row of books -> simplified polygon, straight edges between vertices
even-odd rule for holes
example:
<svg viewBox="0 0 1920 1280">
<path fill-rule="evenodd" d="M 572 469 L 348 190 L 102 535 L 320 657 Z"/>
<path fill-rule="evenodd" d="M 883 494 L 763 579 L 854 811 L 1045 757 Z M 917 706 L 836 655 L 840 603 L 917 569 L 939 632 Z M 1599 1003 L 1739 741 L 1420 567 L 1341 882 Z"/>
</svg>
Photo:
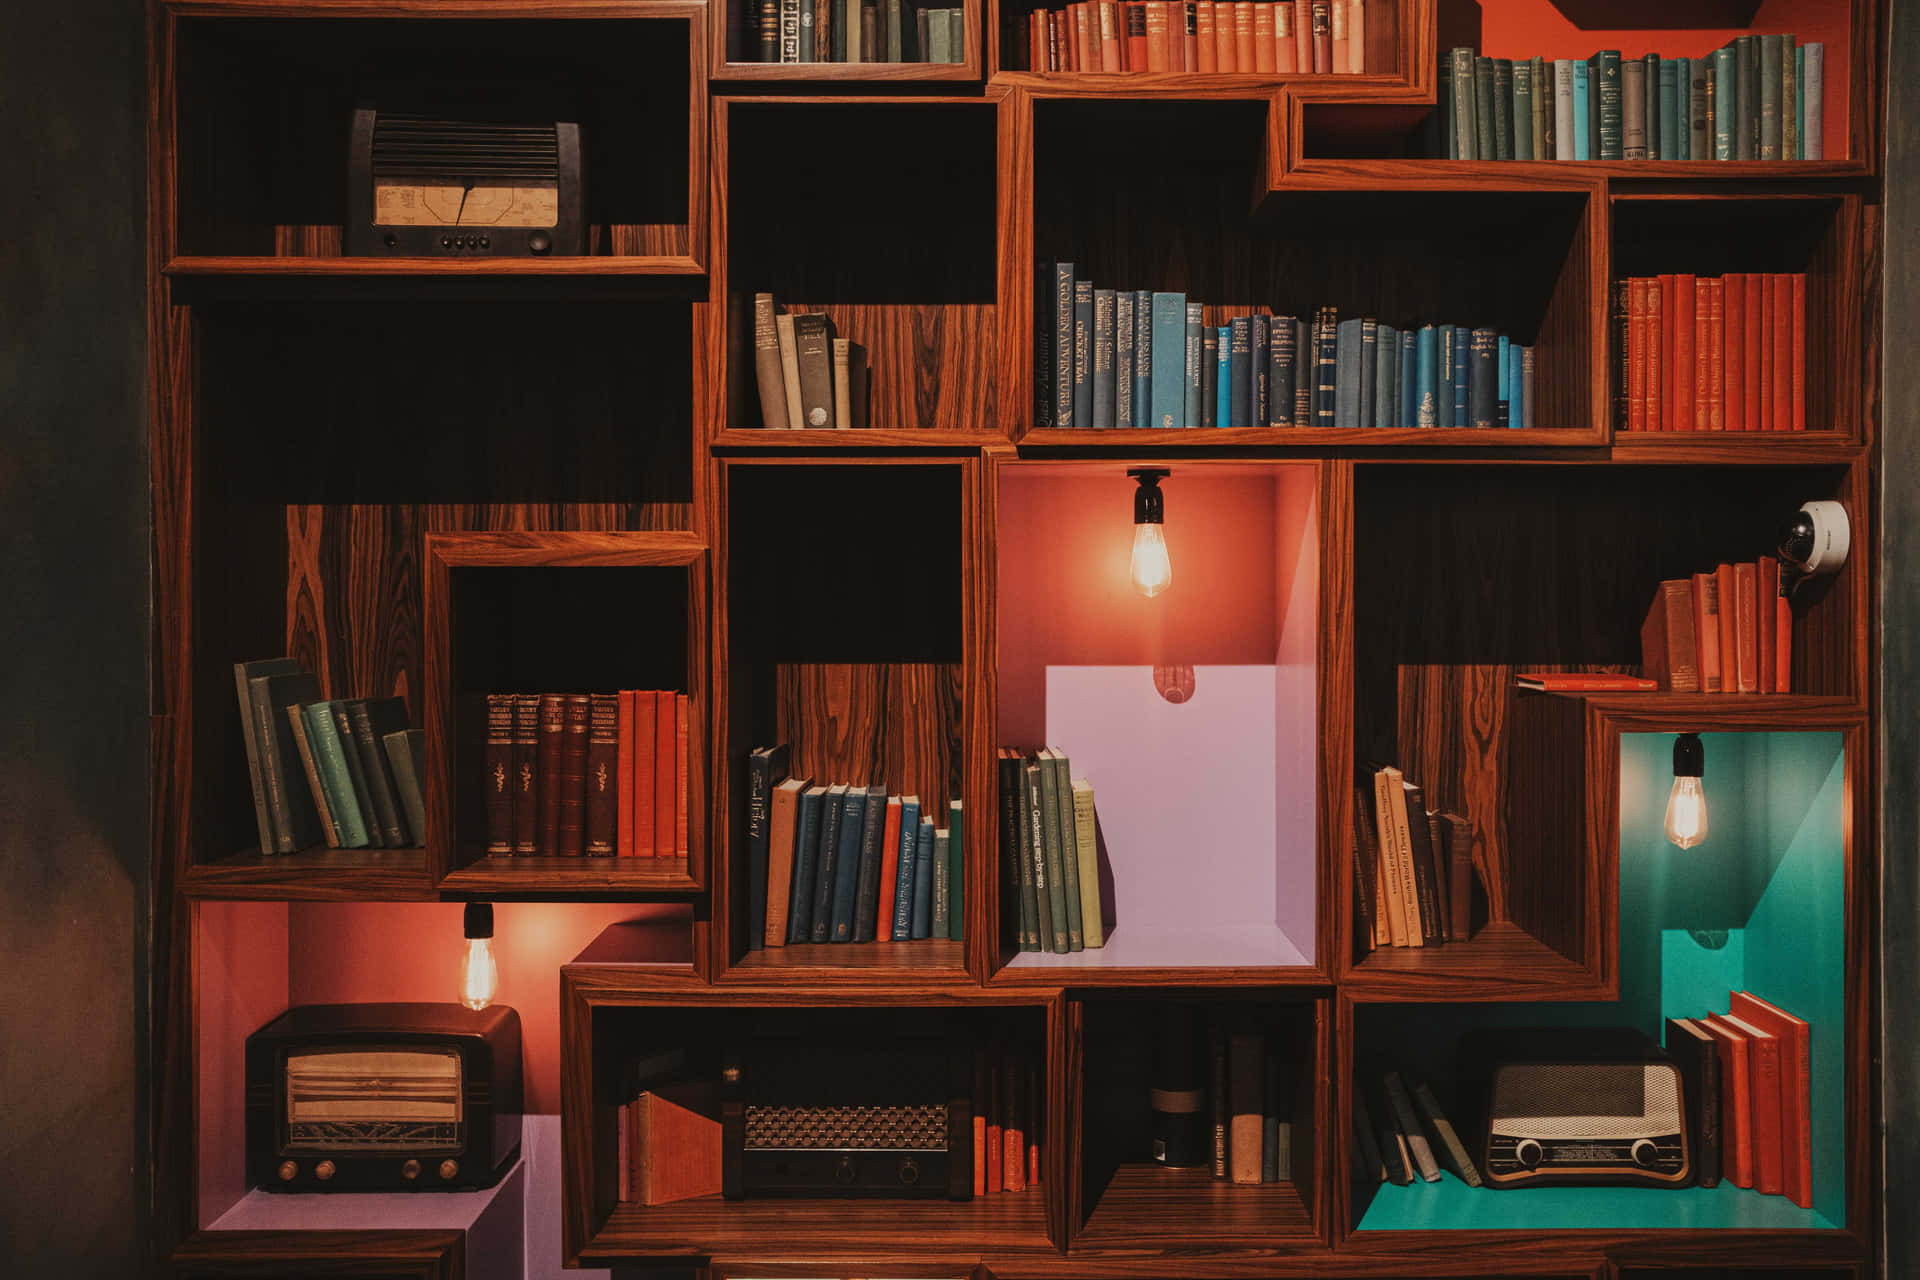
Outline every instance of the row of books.
<svg viewBox="0 0 1920 1280">
<path fill-rule="evenodd" d="M 1354 839 L 1355 895 L 1361 921 L 1356 933 L 1363 951 L 1378 947 L 1419 947 L 1468 940 L 1473 926 L 1474 897 L 1473 828 L 1470 821 L 1458 815 L 1426 810 L 1423 790 L 1391 765 L 1372 770 L 1369 784 L 1357 788 Z"/>
<path fill-rule="evenodd" d="M 779 309 L 771 293 L 755 293 L 753 303 L 755 366 L 763 426 L 770 428 L 867 428 L 868 368 L 866 351 L 860 344 L 834 336 L 833 320 L 822 312 L 791 314 Z"/>
<path fill-rule="evenodd" d="M 1079 0 L 1054 10 L 1037 8 L 1012 32 L 1026 47 L 1012 49 L 1012 63 L 1037 72 L 1134 73 L 1358 74 L 1366 72 L 1365 0 Z"/>
<path fill-rule="evenodd" d="M 1205 325 L 1205 305 L 1177 292 L 1108 289 L 1076 276 L 1073 262 L 1041 264 L 1036 332 L 1036 426 L 1088 429 L 1258 427 L 1394 428 L 1535 426 L 1535 350 L 1491 328 L 1431 324 L 1402 330 L 1371 317 L 1341 318 L 1335 307 L 1319 307 L 1310 320 L 1261 312 L 1231 317 L 1226 325 Z"/>
<path fill-rule="evenodd" d="M 488 694 L 484 757 L 486 852 L 491 855 L 558 856 L 687 857 L 689 846 L 690 699 L 673 691 L 625 691 L 589 694 Z"/>
<path fill-rule="evenodd" d="M 1006 894 L 1018 902 L 1016 942 L 1019 950 L 1066 954 L 1105 946 L 1106 928 L 1100 891 L 1097 820 L 1092 783 L 1072 778 L 1068 756 L 1052 748 L 1024 749 L 1001 747 L 998 753 L 997 775 L 1001 810 L 1000 845 L 1003 853 Z"/>
<path fill-rule="evenodd" d="M 1643 671 L 1657 688 L 1673 692 L 1708 693 L 1791 693 L 1792 613 L 1789 595 L 1791 580 L 1776 557 L 1763 555 L 1755 563 L 1719 564 L 1714 570 L 1660 583 L 1641 629 Z"/>
<path fill-rule="evenodd" d="M 1433 156 L 1469 160 L 1817 160 L 1822 158 L 1824 48 L 1820 42 L 1798 43 L 1792 34 L 1743 35 L 1704 58 L 1624 57 L 1616 50 L 1599 51 L 1586 59 L 1498 58 L 1477 55 L 1472 47 L 1455 47 L 1439 64 L 1438 107 L 1432 118 L 1429 147 Z"/>
<path fill-rule="evenodd" d="M 1806 276 L 1802 273 L 1732 273 L 1715 278 L 1680 273 L 1615 281 L 1612 304 L 1617 385 L 1614 406 L 1615 429 L 1637 431 L 1781 431 L 1806 429 Z"/>
<path fill-rule="evenodd" d="M 972 1131 L 974 1196 L 1034 1190 L 1041 1185 L 1042 1123 L 1045 1110 L 1045 1094 L 1039 1074 L 1039 1055 L 1027 1046 L 998 1041 L 975 1047 L 970 1105 Z"/>
<path fill-rule="evenodd" d="M 1384 1074 L 1382 1096 L 1371 1106 L 1365 1088 L 1355 1087 L 1352 1103 L 1353 1153 L 1358 1177 L 1406 1186 L 1416 1177 L 1428 1183 L 1440 1181 L 1442 1160 L 1468 1187 L 1481 1187 L 1484 1182 L 1464 1143 L 1431 1088 L 1422 1081 L 1408 1087 L 1398 1071 Z"/>
<path fill-rule="evenodd" d="M 402 697 L 323 700 L 317 678 L 289 657 L 236 663 L 234 673 L 261 852 L 288 854 L 324 844 L 330 848 L 397 848 L 424 845 L 426 824 L 421 778 L 425 775 L 422 730 L 410 729 Z"/>
<path fill-rule="evenodd" d="M 1276 1183 L 1292 1179 L 1291 1145 L 1292 1129 L 1289 1102 L 1293 1092 L 1288 1059 L 1268 1032 L 1242 1019 L 1230 1024 L 1217 1017 L 1209 1028 L 1210 1070 L 1207 1093 L 1211 1116 L 1210 1170 L 1214 1179 L 1246 1184 Z"/>
<path fill-rule="evenodd" d="M 743 47 L 753 51 L 761 63 L 963 63 L 966 37 L 963 8 L 921 8 L 906 0 L 761 0 L 748 8 L 749 28 L 744 32 Z"/>
<path fill-rule="evenodd" d="M 1808 1022 L 1749 992 L 1729 992 L 1729 1012 L 1665 1020 L 1666 1052 L 1681 1069 L 1699 1185 L 1715 1186 L 1723 1177 L 1735 1186 L 1783 1196 L 1802 1208 L 1812 1208 L 1811 1161 L 1811 1030 Z"/>
<path fill-rule="evenodd" d="M 792 943 L 897 942 L 933 938 L 964 940 L 964 833 L 961 801 L 924 804 L 917 795 L 889 795 L 885 787 L 840 783 L 815 785 L 811 778 L 790 775 L 788 745 L 755 749 L 748 758 L 748 948 L 779 947 Z M 943 814 L 947 825 L 934 825 Z"/>
</svg>

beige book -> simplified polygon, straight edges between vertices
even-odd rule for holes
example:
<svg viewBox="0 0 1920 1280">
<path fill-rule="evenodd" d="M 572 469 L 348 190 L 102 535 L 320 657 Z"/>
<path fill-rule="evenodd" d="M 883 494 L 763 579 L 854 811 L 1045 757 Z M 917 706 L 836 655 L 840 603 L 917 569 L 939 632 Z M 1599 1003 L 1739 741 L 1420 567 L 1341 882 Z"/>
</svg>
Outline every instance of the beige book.
<svg viewBox="0 0 1920 1280">
<path fill-rule="evenodd" d="M 802 427 L 799 373 L 793 316 L 782 313 L 775 318 L 788 419 L 785 425 L 792 430 Z"/>
<path fill-rule="evenodd" d="M 1392 837 L 1395 857 L 1398 864 L 1396 886 L 1402 920 L 1407 934 L 1406 946 L 1424 947 L 1425 939 L 1419 909 L 1418 883 L 1412 847 L 1411 826 L 1403 774 L 1396 768 L 1389 766 L 1380 771 L 1389 781 L 1387 804 L 1392 816 Z"/>
<path fill-rule="evenodd" d="M 1099 891 L 1096 814 L 1093 784 L 1084 778 L 1071 781 L 1076 854 L 1084 945 L 1088 948 L 1101 948 L 1104 944 L 1104 926 Z"/>
<path fill-rule="evenodd" d="M 834 426 L 837 430 L 851 428 L 850 340 L 836 337 L 832 342 L 832 367 L 834 402 Z"/>
<path fill-rule="evenodd" d="M 1401 866 L 1393 828 L 1392 796 L 1400 790 L 1397 778 L 1389 782 L 1387 769 L 1376 772 L 1374 780 L 1374 803 L 1377 835 L 1380 849 L 1380 879 L 1385 903 L 1391 946 L 1402 947 L 1409 945 L 1407 923 L 1400 892 Z"/>
</svg>

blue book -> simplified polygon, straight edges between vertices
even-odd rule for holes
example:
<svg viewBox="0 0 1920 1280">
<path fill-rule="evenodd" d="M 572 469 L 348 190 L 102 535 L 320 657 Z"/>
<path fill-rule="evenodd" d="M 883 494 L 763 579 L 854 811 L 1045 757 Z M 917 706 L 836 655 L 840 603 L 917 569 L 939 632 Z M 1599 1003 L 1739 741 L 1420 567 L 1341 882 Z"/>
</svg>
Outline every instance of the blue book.
<svg viewBox="0 0 1920 1280">
<path fill-rule="evenodd" d="M 1201 426 L 1208 428 L 1225 425 L 1220 410 L 1223 406 L 1222 396 L 1230 390 L 1230 380 L 1222 366 L 1227 356 L 1226 344 L 1221 341 L 1222 330 L 1215 326 L 1206 326 L 1202 331 L 1202 347 Z"/>
<path fill-rule="evenodd" d="M 1091 426 L 1096 429 L 1114 429 L 1116 419 L 1117 377 L 1116 299 L 1114 290 L 1094 288 L 1092 303 L 1092 338 L 1090 353 Z"/>
<path fill-rule="evenodd" d="M 1733 160 L 1735 154 L 1734 129 L 1737 112 L 1736 92 L 1735 51 L 1731 45 L 1715 50 L 1711 56 L 1712 131 L 1713 159 L 1717 161 Z"/>
<path fill-rule="evenodd" d="M 1152 414 L 1152 354 L 1154 347 L 1153 323 L 1154 294 L 1144 289 L 1133 293 L 1133 308 L 1135 331 L 1131 376 L 1133 380 L 1134 428 L 1155 426 Z"/>
<path fill-rule="evenodd" d="M 1115 315 L 1114 324 L 1115 352 L 1114 426 L 1123 429 L 1134 427 L 1133 413 L 1134 349 L 1136 334 L 1133 311 L 1134 293 L 1128 290 L 1116 291 L 1114 302 Z"/>
<path fill-rule="evenodd" d="M 896 859 L 896 884 L 891 937 L 895 940 L 905 940 L 911 937 L 915 895 L 916 849 L 920 802 L 918 796 L 905 796 L 902 801 L 900 817 L 900 838 L 896 849 L 891 853 Z"/>
<path fill-rule="evenodd" d="M 1250 383 L 1250 400 L 1248 424 L 1254 426 L 1265 425 L 1269 420 L 1271 317 L 1263 312 L 1250 317 L 1249 379 Z"/>
<path fill-rule="evenodd" d="M 1356 427 L 1358 423 L 1360 385 L 1359 370 L 1361 354 L 1361 336 L 1362 322 L 1358 317 L 1338 322 L 1335 327 L 1336 357 L 1334 403 L 1334 427 L 1343 429 Z"/>
<path fill-rule="evenodd" d="M 1574 59 L 1573 64 L 1574 158 L 1577 162 L 1591 159 L 1591 117 L 1589 84 L 1590 74 L 1586 60 Z"/>
<path fill-rule="evenodd" d="M 800 796 L 796 823 L 797 831 L 790 888 L 787 939 L 789 943 L 809 942 L 819 840 L 828 788 L 824 785 L 807 788 Z"/>
<path fill-rule="evenodd" d="M 1397 414 L 1399 403 L 1397 380 L 1399 365 L 1399 348 L 1398 333 L 1392 326 L 1381 324 L 1377 327 L 1375 357 L 1374 390 L 1370 425 L 1377 428 L 1390 428 L 1398 425 Z"/>
<path fill-rule="evenodd" d="M 1294 425 L 1296 345 L 1296 323 L 1292 317 L 1276 316 L 1272 320 L 1269 359 L 1269 394 L 1266 422 L 1270 427 L 1290 427 Z"/>
<path fill-rule="evenodd" d="M 882 861 L 892 853 L 883 847 L 889 797 L 884 786 L 876 785 L 866 788 L 863 822 L 858 841 L 858 851 L 851 898 L 846 905 L 846 930 L 842 930 L 841 903 L 836 899 L 833 941 L 871 942 L 875 940 Z"/>
<path fill-rule="evenodd" d="M 1493 428 L 1497 425 L 1498 403 L 1498 335 L 1493 329 L 1476 329 L 1471 331 L 1468 351 L 1467 376 L 1462 385 L 1467 394 L 1467 426 L 1477 429 Z"/>
<path fill-rule="evenodd" d="M 1427 324 L 1418 330 L 1416 338 L 1416 412 L 1415 425 L 1422 428 L 1435 427 L 1437 423 L 1438 363 L 1438 341 L 1435 326 Z"/>
<path fill-rule="evenodd" d="M 864 788 L 851 787 L 843 789 L 836 817 L 831 804 L 829 814 L 833 819 L 833 847 L 829 851 L 823 838 L 822 861 L 816 889 L 816 914 L 813 926 L 813 942 L 845 940 L 836 937 L 842 896 L 846 899 L 845 917 L 850 927 L 854 896 L 857 886 L 860 845 L 865 810 L 866 794 Z"/>
<path fill-rule="evenodd" d="M 923 819 L 918 825 L 916 837 L 911 938 L 917 940 L 929 937 L 931 932 L 934 871 L 933 867 L 934 835 L 935 828 L 931 819 Z"/>
<path fill-rule="evenodd" d="M 1376 319 L 1368 317 L 1361 319 L 1358 360 L 1358 383 L 1354 427 L 1369 428 L 1373 425 L 1374 406 L 1378 391 L 1376 380 L 1378 335 L 1378 324 Z"/>
<path fill-rule="evenodd" d="M 1151 426 L 1158 428 L 1179 428 L 1185 426 L 1186 360 L 1186 302 L 1184 293 L 1156 292 L 1152 295 L 1151 384 Z"/>
<path fill-rule="evenodd" d="M 1458 332 L 1455 326 L 1448 324 L 1438 325 L 1436 334 L 1437 356 L 1436 390 L 1437 402 L 1434 426 L 1445 428 L 1456 425 L 1453 415 L 1454 388 L 1458 380 L 1459 352 L 1456 345 Z"/>
<path fill-rule="evenodd" d="M 1315 356 L 1314 427 L 1332 428 L 1336 421 L 1336 411 L 1338 348 L 1337 340 L 1338 316 L 1336 307 L 1322 308 L 1315 326 Z"/>
<path fill-rule="evenodd" d="M 1679 59 L 1661 58 L 1658 62 L 1658 158 L 1668 160 L 1684 158 L 1679 151 L 1684 135 L 1680 130 L 1680 112 L 1682 102 Z"/>
<path fill-rule="evenodd" d="M 1221 417 L 1220 425 L 1236 428 L 1254 426 L 1253 354 L 1252 343 L 1253 318 L 1249 315 L 1233 318 L 1223 332 L 1228 350 L 1224 351 L 1227 393 L 1224 397 L 1228 411 Z"/>
<path fill-rule="evenodd" d="M 1054 263 L 1052 307 L 1053 341 L 1052 351 L 1054 399 L 1051 426 L 1064 429 L 1073 426 L 1074 309 L 1073 302 L 1075 265 L 1071 262 Z"/>
<path fill-rule="evenodd" d="M 828 789 L 824 802 L 812 897 L 809 906 L 809 924 L 807 940 L 811 942 L 826 942 L 831 920 L 833 894 L 837 885 L 837 871 L 842 821 L 848 788 L 845 784 L 836 784 Z"/>
<path fill-rule="evenodd" d="M 1399 370 L 1397 380 L 1399 394 L 1398 425 L 1404 429 L 1417 425 L 1420 406 L 1417 371 L 1417 336 L 1414 330 L 1406 330 L 1399 333 Z"/>
<path fill-rule="evenodd" d="M 1204 395 L 1206 380 L 1203 304 L 1187 301 L 1186 306 L 1184 349 L 1185 354 L 1184 391 L 1184 426 L 1197 429 L 1205 424 L 1205 408 Z"/>
<path fill-rule="evenodd" d="M 1497 352 L 1496 375 L 1497 391 L 1496 426 L 1505 427 L 1510 426 L 1510 391 L 1512 383 L 1512 366 L 1510 358 L 1510 339 L 1504 334 L 1497 337 Z"/>
<path fill-rule="evenodd" d="M 1077 429 L 1090 429 L 1093 423 L 1092 356 L 1094 337 L 1094 289 L 1091 281 L 1076 279 L 1074 283 L 1073 305 L 1074 321 L 1072 388 L 1073 412 L 1071 426 Z"/>
</svg>

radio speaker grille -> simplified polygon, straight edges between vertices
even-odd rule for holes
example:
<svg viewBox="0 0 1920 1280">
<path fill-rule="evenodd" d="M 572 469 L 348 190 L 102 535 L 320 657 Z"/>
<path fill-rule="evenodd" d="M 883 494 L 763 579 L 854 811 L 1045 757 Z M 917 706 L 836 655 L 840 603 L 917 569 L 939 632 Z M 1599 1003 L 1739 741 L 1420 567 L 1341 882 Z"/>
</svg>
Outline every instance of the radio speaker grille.
<svg viewBox="0 0 1920 1280">
<path fill-rule="evenodd" d="M 1639 1136 L 1651 1130 L 1675 1132 L 1681 1130 L 1681 1102 L 1675 1070 L 1664 1064 L 1594 1064 L 1546 1065 L 1524 1064 L 1503 1068 L 1496 1079 L 1492 1104 L 1492 1126 L 1497 1132 L 1548 1139 L 1605 1138 Z"/>
</svg>

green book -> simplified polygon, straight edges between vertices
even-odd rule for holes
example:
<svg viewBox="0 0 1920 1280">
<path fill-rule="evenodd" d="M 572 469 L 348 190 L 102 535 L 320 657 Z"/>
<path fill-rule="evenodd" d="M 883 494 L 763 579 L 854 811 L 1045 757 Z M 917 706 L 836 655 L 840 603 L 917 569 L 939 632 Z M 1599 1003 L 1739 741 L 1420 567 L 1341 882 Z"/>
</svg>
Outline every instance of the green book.
<svg viewBox="0 0 1920 1280">
<path fill-rule="evenodd" d="M 1621 54 L 1616 50 L 1599 51 L 1588 60 L 1591 104 L 1590 109 L 1594 139 L 1592 158 L 1599 160 L 1620 160 L 1625 158 L 1623 147 L 1624 129 Z"/>
<path fill-rule="evenodd" d="M 1800 159 L 1799 127 L 1798 81 L 1795 37 L 1791 33 L 1779 36 L 1782 46 L 1781 69 L 1782 97 L 1781 115 L 1782 137 L 1780 158 L 1784 160 Z"/>
<path fill-rule="evenodd" d="M 1097 816 L 1092 783 L 1084 779 L 1073 779 L 1072 784 L 1076 861 L 1078 869 L 1082 924 L 1085 947 L 1092 949 L 1103 948 L 1105 938 L 1104 919 L 1099 890 L 1097 828 Z"/>
<path fill-rule="evenodd" d="M 1544 58 L 1536 56 L 1528 60 L 1531 120 L 1529 147 L 1530 157 L 1536 160 L 1554 159 L 1551 138 L 1551 122 L 1554 109 L 1552 87 L 1549 66 Z"/>
<path fill-rule="evenodd" d="M 1042 950 L 1050 943 L 1052 951 L 1064 954 L 1070 950 L 1064 899 L 1056 892 L 1056 881 L 1046 855 L 1045 820 L 1046 807 L 1042 786 L 1043 771 L 1039 760 L 1029 760 L 1024 768 L 1023 795 L 1026 809 L 1028 856 L 1032 864 L 1037 908 L 1037 921 L 1042 931 Z"/>
<path fill-rule="evenodd" d="M 1742 161 L 1755 160 L 1758 154 L 1759 114 L 1758 37 L 1743 34 L 1734 40 L 1735 81 L 1735 108 L 1734 123 L 1735 159 Z"/>
<path fill-rule="evenodd" d="M 964 941 L 965 848 L 962 801 L 954 800 L 949 803 L 949 828 L 950 836 L 948 852 L 950 912 L 947 936 L 955 942 Z"/>
<path fill-rule="evenodd" d="M 1523 161 L 1535 158 L 1533 143 L 1535 118 L 1534 107 L 1533 64 L 1525 59 L 1511 63 L 1512 105 L 1514 128 L 1512 143 L 1513 159 Z"/>
<path fill-rule="evenodd" d="M 1040 810 L 1042 847 L 1050 889 L 1054 930 L 1054 951 L 1065 954 L 1082 948 L 1073 944 L 1081 939 L 1078 924 L 1078 903 L 1066 877 L 1057 780 L 1058 774 L 1048 750 L 1044 749 L 1039 754 L 1038 794 Z"/>
<path fill-rule="evenodd" d="M 415 845 L 427 844 L 425 806 L 420 780 L 424 775 L 424 729 L 404 729 L 382 735 L 382 745 L 390 764 L 406 819 L 407 827 Z"/>
<path fill-rule="evenodd" d="M 1782 124 L 1782 42 L 1778 34 L 1760 36 L 1758 53 L 1759 109 L 1759 133 L 1756 159 L 1775 162 L 1781 158 Z"/>
<path fill-rule="evenodd" d="M 1713 150 L 1712 158 L 1717 161 L 1729 161 L 1735 158 L 1736 75 L 1734 48 L 1726 46 L 1715 51 L 1711 58 L 1711 75 L 1709 85 L 1709 111 Z"/>
<path fill-rule="evenodd" d="M 1498 157 L 1495 118 L 1502 113 L 1497 112 L 1494 84 L 1494 59 L 1477 55 L 1473 60 L 1472 84 L 1474 105 L 1475 141 L 1475 159 L 1487 161 Z"/>
<path fill-rule="evenodd" d="M 1070 768 L 1066 754 L 1054 749 L 1047 749 L 1046 758 L 1051 775 L 1054 826 L 1059 846 L 1060 864 L 1057 882 L 1062 886 L 1067 906 L 1069 945 L 1071 951 L 1084 951 L 1084 932 L 1073 814 Z"/>
<path fill-rule="evenodd" d="M 997 758 L 1000 810 L 999 839 L 1005 884 L 1001 900 L 1003 914 L 1011 907 L 1017 908 L 1016 945 L 1020 951 L 1038 950 L 1031 863 L 1024 855 L 1025 843 L 1022 838 L 1025 810 L 1021 796 L 1022 760 L 1011 748 L 1001 747 Z"/>
<path fill-rule="evenodd" d="M 951 915 L 951 884 L 948 857 L 951 835 L 949 829 L 939 828 L 934 831 L 932 909 L 929 938 L 946 938 L 949 934 Z"/>
<path fill-rule="evenodd" d="M 1673 160 L 1684 158 L 1679 151 L 1681 141 L 1685 136 L 1680 120 L 1681 68 L 1677 59 L 1654 59 L 1657 64 L 1650 86 L 1654 97 L 1654 112 L 1649 121 L 1649 159 Z"/>
<path fill-rule="evenodd" d="M 1472 49 L 1454 48 L 1449 55 L 1454 130 L 1449 159 L 1478 160 L 1475 90 L 1475 59 Z"/>
<path fill-rule="evenodd" d="M 1511 59 L 1492 58 L 1492 93 L 1494 137 L 1494 149 L 1493 158 L 1504 161 L 1515 160 L 1514 144 L 1516 115 L 1513 88 L 1513 63 Z"/>
<path fill-rule="evenodd" d="M 307 704 L 299 708 L 330 811 L 333 815 L 342 848 L 368 848 L 370 839 L 351 780 L 344 748 L 340 738 L 331 703 L 323 701 Z"/>
</svg>

